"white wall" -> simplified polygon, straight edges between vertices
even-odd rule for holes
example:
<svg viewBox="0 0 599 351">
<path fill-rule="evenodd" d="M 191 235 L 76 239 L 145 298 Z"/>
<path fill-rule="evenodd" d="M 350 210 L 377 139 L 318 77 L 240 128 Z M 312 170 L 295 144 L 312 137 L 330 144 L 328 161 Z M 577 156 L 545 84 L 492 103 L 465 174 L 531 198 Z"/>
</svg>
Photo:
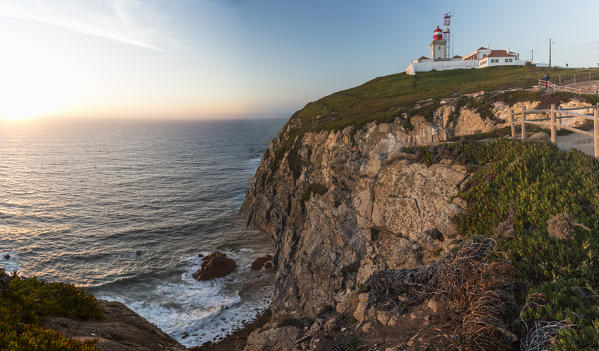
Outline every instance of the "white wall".
<svg viewBox="0 0 599 351">
<path fill-rule="evenodd" d="M 473 60 L 461 61 L 434 61 L 429 61 L 417 62 L 415 63 L 413 62 L 409 64 L 405 71 L 408 75 L 414 75 L 419 72 L 429 72 L 434 70 L 439 71 L 459 69 L 469 69 L 478 67 L 478 61 Z"/>
<path fill-rule="evenodd" d="M 479 68 L 494 66 L 501 66 L 520 65 L 524 65 L 526 61 L 524 60 L 518 60 L 517 61 L 515 57 L 490 57 L 492 58 L 487 58 L 482 61 Z M 512 62 L 505 62 L 506 59 L 512 59 Z M 492 59 L 498 60 L 498 62 L 491 62 Z M 485 63 L 484 65 L 483 61 L 487 61 L 486 65 Z"/>
<path fill-rule="evenodd" d="M 446 58 L 446 51 L 447 41 L 445 40 L 433 40 L 430 45 L 431 52 L 430 56 L 433 60 L 434 59 Z"/>
</svg>

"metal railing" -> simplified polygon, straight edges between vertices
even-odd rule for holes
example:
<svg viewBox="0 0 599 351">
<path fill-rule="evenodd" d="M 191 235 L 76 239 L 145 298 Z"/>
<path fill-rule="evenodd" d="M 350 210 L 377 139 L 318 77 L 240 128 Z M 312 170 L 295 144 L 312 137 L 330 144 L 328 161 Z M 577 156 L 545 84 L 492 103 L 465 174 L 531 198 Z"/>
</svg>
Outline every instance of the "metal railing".
<svg viewBox="0 0 599 351">
<path fill-rule="evenodd" d="M 574 108 L 556 109 L 553 103 L 550 109 L 544 109 L 528 110 L 524 106 L 521 112 L 517 113 L 511 110 L 509 121 L 511 129 L 511 137 L 516 140 L 516 123 L 514 117 L 518 115 L 522 115 L 520 120 L 521 128 L 521 139 L 526 141 L 526 124 L 537 125 L 543 127 L 549 127 L 551 135 L 551 143 L 557 143 L 557 130 L 565 129 L 576 133 L 588 136 L 593 138 L 594 154 L 594 158 L 599 158 L 599 105 L 589 106 Z M 587 120 L 593 121 L 593 132 L 591 132 L 566 125 L 562 123 L 562 119 L 567 118 L 572 118 L 575 117 L 581 117 Z M 549 116 L 545 118 L 526 119 L 529 114 L 545 114 Z M 586 114 L 578 112 L 572 112 L 578 110 L 585 110 L 583 109 L 592 110 L 593 114 Z"/>
</svg>

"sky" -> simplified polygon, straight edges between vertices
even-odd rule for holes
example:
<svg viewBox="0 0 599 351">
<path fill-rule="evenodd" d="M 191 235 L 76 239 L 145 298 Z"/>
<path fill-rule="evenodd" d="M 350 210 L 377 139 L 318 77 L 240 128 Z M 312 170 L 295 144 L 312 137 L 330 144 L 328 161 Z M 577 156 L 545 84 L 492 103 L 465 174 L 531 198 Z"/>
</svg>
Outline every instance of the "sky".
<svg viewBox="0 0 599 351">
<path fill-rule="evenodd" d="M 599 62 L 599 29 L 596 21 L 599 5 L 598 1 L 462 1 L 334 0 L 58 0 L 0 0 L 0 119 L 21 119 L 40 117 L 115 118 L 233 118 L 286 117 L 309 102 L 337 91 L 361 84 L 373 78 L 403 71 L 411 59 L 427 55 L 433 29 L 441 24 L 443 13 L 453 10 L 452 34 L 454 54 L 464 55 L 481 46 L 517 51 L 524 60 L 530 58 L 532 49 L 536 62 L 548 62 L 549 37 L 554 40 L 552 64 L 596 67 Z"/>
</svg>

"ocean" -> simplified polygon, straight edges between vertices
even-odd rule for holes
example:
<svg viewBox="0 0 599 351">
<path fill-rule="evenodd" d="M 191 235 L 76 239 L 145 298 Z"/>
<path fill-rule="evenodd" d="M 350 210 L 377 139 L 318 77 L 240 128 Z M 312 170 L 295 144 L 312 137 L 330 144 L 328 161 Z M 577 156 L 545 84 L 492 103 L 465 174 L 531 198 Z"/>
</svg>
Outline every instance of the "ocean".
<svg viewBox="0 0 599 351">
<path fill-rule="evenodd" d="M 281 119 L 205 121 L 71 121 L 0 124 L 0 267 L 8 271 L 19 270 L 23 276 L 36 275 L 47 281 L 69 282 L 88 288 L 97 298 L 120 301 L 186 346 L 199 345 L 222 337 L 250 320 L 269 305 L 273 287 L 272 272 L 249 272 L 249 266 L 254 259 L 273 252 L 272 244 L 264 234 L 246 228 L 239 209 L 262 154 L 285 121 Z M 206 254 L 218 250 L 237 261 L 237 271 L 226 277 L 200 283 L 191 277 L 201 264 L 200 254 Z"/>
</svg>

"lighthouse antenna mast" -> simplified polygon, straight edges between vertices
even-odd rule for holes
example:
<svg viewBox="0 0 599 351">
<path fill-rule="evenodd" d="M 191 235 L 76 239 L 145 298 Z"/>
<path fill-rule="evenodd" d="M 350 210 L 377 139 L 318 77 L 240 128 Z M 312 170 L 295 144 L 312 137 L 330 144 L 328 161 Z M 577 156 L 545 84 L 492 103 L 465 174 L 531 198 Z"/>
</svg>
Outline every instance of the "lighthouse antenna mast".
<svg viewBox="0 0 599 351">
<path fill-rule="evenodd" d="M 443 23 L 443 39 L 447 41 L 446 52 L 446 57 L 450 57 L 449 58 L 453 57 L 453 49 L 452 45 L 450 28 L 451 24 L 451 19 L 454 15 L 453 10 L 449 12 L 444 14 Z"/>
</svg>

